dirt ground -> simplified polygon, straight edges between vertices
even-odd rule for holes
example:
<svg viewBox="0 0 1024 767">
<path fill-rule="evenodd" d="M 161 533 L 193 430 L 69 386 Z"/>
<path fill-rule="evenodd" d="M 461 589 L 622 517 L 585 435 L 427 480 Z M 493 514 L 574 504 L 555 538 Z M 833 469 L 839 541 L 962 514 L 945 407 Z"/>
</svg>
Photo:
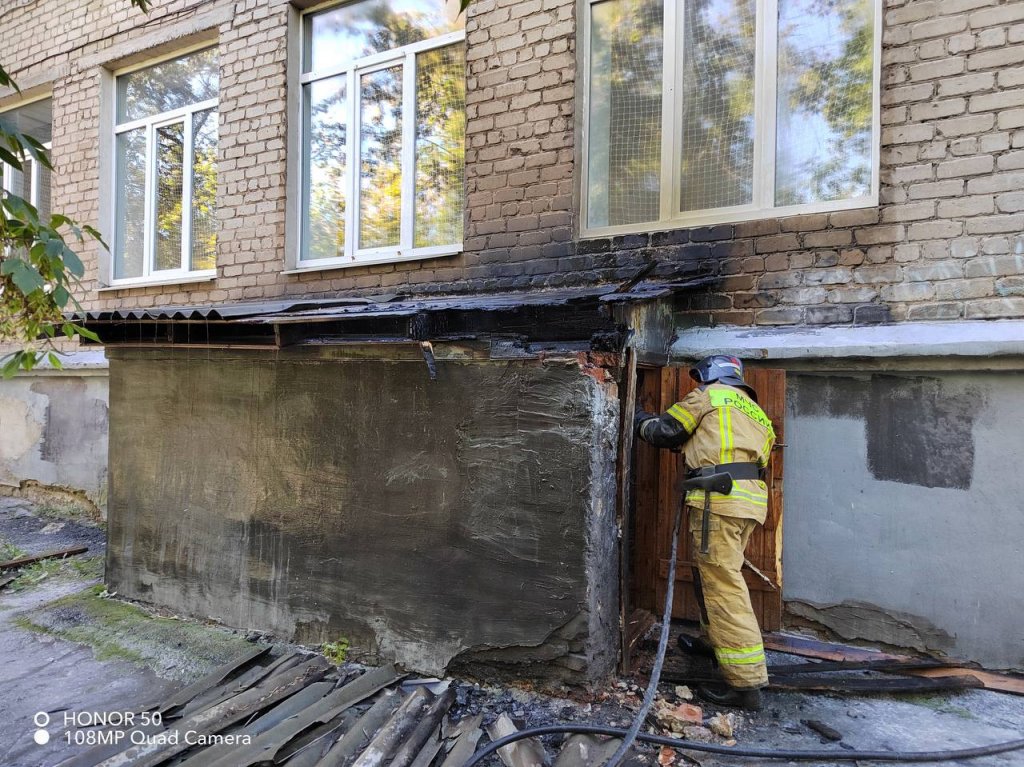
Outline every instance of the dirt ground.
<svg viewBox="0 0 1024 767">
<path fill-rule="evenodd" d="M 49 767 L 82 752 L 85 747 L 68 741 L 71 730 L 62 721 L 67 712 L 142 711 L 266 638 L 157 612 L 107 594 L 102 584 L 104 530 L 86 521 L 62 518 L 59 510 L 41 508 L 23 499 L 0 498 L 0 554 L 5 558 L 85 543 L 90 551 L 69 560 L 34 566 L 0 592 L 0 767 Z M 1024 737 L 1024 698 L 979 689 L 955 693 L 918 696 L 852 696 L 768 692 L 764 712 L 737 715 L 733 737 L 711 736 L 714 742 L 753 748 L 911 750 L 962 748 Z M 485 725 L 506 712 L 520 728 L 560 722 L 586 722 L 627 726 L 647 680 L 639 675 L 590 690 L 564 687 L 544 690 L 476 684 L 455 679 L 456 697 L 452 719 L 483 713 Z M 662 752 L 660 764 L 738 765 L 787 764 L 691 752 Z M 1024 751 L 956 763 L 992 767 L 1024 766 Z M 830 726 L 842 739 L 831 743 L 804 724 L 812 719 Z M 631 764 L 659 764 L 659 750 L 642 746 Z M 563 737 L 551 735 L 544 740 L 549 756 L 557 753 Z M 664 684 L 661 691 L 666 702 L 678 703 L 674 684 Z M 770 662 L 797 662 L 792 656 L 772 654 Z M 705 720 L 721 711 L 712 706 L 702 706 Z M 851 763 L 848 759 L 810 763 L 825 766 Z M 34 737 L 42 728 L 50 740 L 40 745 Z M 37 726 L 37 714 L 50 718 L 48 724 Z"/>
</svg>

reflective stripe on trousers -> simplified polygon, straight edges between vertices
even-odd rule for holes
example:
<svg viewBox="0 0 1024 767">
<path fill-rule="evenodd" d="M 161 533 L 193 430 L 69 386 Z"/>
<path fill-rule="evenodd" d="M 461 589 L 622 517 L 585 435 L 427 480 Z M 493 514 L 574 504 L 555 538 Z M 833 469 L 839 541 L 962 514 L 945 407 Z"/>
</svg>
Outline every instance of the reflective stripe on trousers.
<svg viewBox="0 0 1024 767">
<path fill-rule="evenodd" d="M 710 514 L 708 555 L 700 555 L 701 511 L 691 506 L 689 510 L 689 528 L 700 581 L 699 599 L 703 598 L 702 611 L 706 616 L 708 641 L 714 647 L 722 675 L 727 683 L 738 688 L 755 688 L 765 686 L 768 681 L 762 638 L 751 604 L 749 592 L 741 571 L 746 544 L 757 525 L 755 520 Z"/>
</svg>

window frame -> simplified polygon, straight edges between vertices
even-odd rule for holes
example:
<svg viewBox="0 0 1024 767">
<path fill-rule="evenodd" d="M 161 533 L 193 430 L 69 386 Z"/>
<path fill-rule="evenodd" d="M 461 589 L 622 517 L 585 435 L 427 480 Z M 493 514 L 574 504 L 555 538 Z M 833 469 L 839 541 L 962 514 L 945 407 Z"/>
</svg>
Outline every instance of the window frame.
<svg viewBox="0 0 1024 767">
<path fill-rule="evenodd" d="M 294 140 L 289 142 L 290 196 L 288 230 L 294 232 L 287 247 L 287 268 L 284 273 L 289 274 L 423 260 L 459 254 L 463 251 L 465 227 L 461 227 L 461 237 L 457 243 L 420 247 L 414 245 L 415 203 L 416 54 L 466 42 L 465 28 L 396 48 L 346 60 L 327 68 L 303 72 L 307 42 L 307 17 L 359 0 L 342 0 L 315 6 L 299 12 L 296 18 L 296 45 L 290 69 L 296 73 L 290 81 L 297 98 L 291 113 L 294 126 Z M 372 248 L 359 248 L 360 176 L 358 170 L 361 161 L 360 76 L 395 66 L 402 65 L 401 207 L 399 244 Z M 306 85 L 343 75 L 346 83 L 346 164 L 344 183 L 346 198 L 344 254 L 333 258 L 305 259 L 308 226 L 304 171 L 306 167 L 308 143 L 306 133 Z"/>
<path fill-rule="evenodd" d="M 194 159 L 193 115 L 212 109 L 219 121 L 219 96 L 155 115 L 118 123 L 118 78 L 199 52 L 219 48 L 216 41 L 206 40 L 193 45 L 176 49 L 172 52 L 108 72 L 110 99 L 106 109 L 110 120 L 107 149 L 110 166 L 109 178 L 116 184 L 118 157 L 117 143 L 119 135 L 141 128 L 146 130 L 146 163 L 145 174 L 143 275 L 117 278 L 115 274 L 117 255 L 115 251 L 118 233 L 118 215 L 116 199 L 111 195 L 107 217 L 110 245 L 106 289 L 117 289 L 127 287 L 208 281 L 217 278 L 217 269 L 191 270 L 191 243 L 192 205 L 184 202 L 192 199 L 192 166 Z M 157 129 L 182 122 L 184 145 L 182 183 L 182 256 L 180 268 L 172 270 L 154 270 L 155 246 L 156 185 L 155 180 L 157 152 L 155 137 Z"/>
<path fill-rule="evenodd" d="M 663 44 L 660 205 L 658 219 L 650 222 L 594 227 L 589 227 L 589 149 L 590 145 L 592 8 L 597 4 L 615 0 L 580 0 L 582 8 L 581 84 L 582 124 L 579 160 L 580 176 L 580 238 L 658 231 L 872 207 L 878 206 L 880 185 L 882 0 L 873 0 L 873 23 L 871 179 L 869 193 L 856 198 L 774 207 L 776 172 L 778 0 L 754 0 L 756 13 L 753 178 L 752 201 L 746 205 L 696 211 L 679 212 L 682 190 L 681 168 L 682 139 L 680 127 L 681 111 L 676 99 L 682 88 L 682 70 L 677 64 L 682 46 L 683 18 L 679 5 L 687 0 L 663 0 Z"/>
<path fill-rule="evenodd" d="M 38 210 L 39 206 L 38 202 L 42 173 L 47 170 L 32 157 L 27 157 L 23 161 L 23 165 L 27 163 L 30 167 L 31 175 L 31 199 L 27 200 Z M 0 116 L 40 101 L 53 99 L 52 91 L 41 94 L 12 103 L 0 107 Z M 12 176 L 15 169 L 6 163 L 0 161 L 0 188 L 11 193 Z M 42 143 L 42 145 L 48 153 L 52 153 L 52 140 Z M 51 188 L 51 196 L 50 215 L 52 215 L 52 185 Z M 51 131 L 53 119 L 51 102 Z"/>
</svg>

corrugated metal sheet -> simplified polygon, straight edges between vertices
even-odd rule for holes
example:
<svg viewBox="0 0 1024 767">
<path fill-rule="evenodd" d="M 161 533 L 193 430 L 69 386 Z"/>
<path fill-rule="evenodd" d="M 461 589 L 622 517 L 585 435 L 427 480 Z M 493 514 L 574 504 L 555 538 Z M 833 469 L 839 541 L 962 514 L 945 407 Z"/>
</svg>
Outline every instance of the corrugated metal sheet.
<svg viewBox="0 0 1024 767">
<path fill-rule="evenodd" d="M 531 306 L 551 306 L 592 303 L 633 302 L 663 297 L 676 292 L 698 288 L 710 282 L 706 277 L 677 283 L 655 282 L 643 283 L 620 293 L 615 285 L 600 285 L 526 292 L 409 297 L 396 294 L 328 299 L 293 299 L 259 302 L 121 309 L 85 312 L 85 322 L 116 322 L 128 320 L 188 321 L 199 320 L 269 324 L 390 316 L 412 316 L 423 312 L 462 311 L 496 312 Z"/>
</svg>

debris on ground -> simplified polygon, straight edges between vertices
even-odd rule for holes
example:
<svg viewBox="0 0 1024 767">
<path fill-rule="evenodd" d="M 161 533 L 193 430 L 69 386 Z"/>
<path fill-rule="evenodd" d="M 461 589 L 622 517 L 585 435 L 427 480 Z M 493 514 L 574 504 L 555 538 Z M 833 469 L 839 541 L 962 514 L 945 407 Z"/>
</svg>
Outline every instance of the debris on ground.
<svg viewBox="0 0 1024 767">
<path fill-rule="evenodd" d="M 684 701 L 691 701 L 694 697 L 691 689 L 685 685 L 677 685 L 674 689 L 676 697 Z"/>
<path fill-rule="evenodd" d="M 655 704 L 655 717 L 658 723 L 665 729 L 674 733 L 681 733 L 683 728 L 691 724 L 701 724 L 703 720 L 703 710 L 698 706 L 684 702 L 673 704 L 663 699 L 656 699 Z"/>
<path fill-rule="evenodd" d="M 801 719 L 802 723 L 819 734 L 828 741 L 836 742 L 842 740 L 843 736 L 839 731 L 820 721 L 811 719 Z"/>
<path fill-rule="evenodd" d="M 727 739 L 732 738 L 737 727 L 738 719 L 736 714 L 731 712 L 727 713 L 719 712 L 709 719 L 707 725 L 710 730 L 717 735 Z"/>
</svg>

